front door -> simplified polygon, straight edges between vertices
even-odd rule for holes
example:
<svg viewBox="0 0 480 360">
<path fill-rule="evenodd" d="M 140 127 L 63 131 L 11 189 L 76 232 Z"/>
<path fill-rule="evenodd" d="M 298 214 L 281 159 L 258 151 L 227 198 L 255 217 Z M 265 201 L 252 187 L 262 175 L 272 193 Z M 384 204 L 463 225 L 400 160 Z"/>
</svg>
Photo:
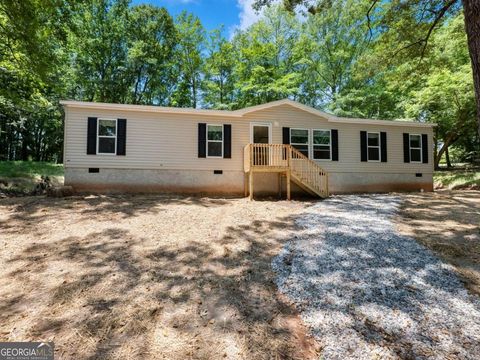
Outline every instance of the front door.
<svg viewBox="0 0 480 360">
<path fill-rule="evenodd" d="M 251 123 L 251 134 L 250 138 L 251 143 L 256 144 L 267 144 L 271 143 L 271 123 Z M 269 166 L 269 153 L 268 148 L 255 147 L 253 150 L 253 155 L 254 165 L 258 165 Z"/>
<path fill-rule="evenodd" d="M 271 142 L 270 135 L 271 129 L 271 125 L 269 124 L 252 124 L 251 132 L 252 134 L 251 138 L 252 137 L 251 141 L 252 143 L 263 144 L 267 144 Z"/>
</svg>

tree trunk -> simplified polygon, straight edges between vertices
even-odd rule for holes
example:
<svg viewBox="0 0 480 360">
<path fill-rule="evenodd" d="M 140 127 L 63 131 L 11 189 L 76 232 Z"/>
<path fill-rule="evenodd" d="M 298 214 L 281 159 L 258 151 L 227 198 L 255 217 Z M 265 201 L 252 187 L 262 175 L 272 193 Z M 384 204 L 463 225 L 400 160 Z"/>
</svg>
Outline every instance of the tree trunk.
<svg viewBox="0 0 480 360">
<path fill-rule="evenodd" d="M 476 97 L 477 119 L 478 133 L 480 136 L 480 0 L 462 0 L 464 11 L 466 34 L 467 32 L 468 45 L 472 67 L 475 92 Z"/>
<path fill-rule="evenodd" d="M 434 168 L 437 169 L 439 168 L 439 164 L 441 159 L 443 155 L 447 150 L 448 152 L 448 147 L 454 143 L 458 138 L 459 137 L 454 134 L 450 134 L 443 139 L 443 145 L 439 151 L 435 158 L 434 164 Z"/>
<path fill-rule="evenodd" d="M 434 140 L 434 170 L 438 170 L 439 159 L 438 158 L 438 127 L 435 127 Z"/>
<path fill-rule="evenodd" d="M 447 168 L 451 168 L 452 167 L 449 155 L 448 147 L 447 146 L 445 150 L 445 154 L 446 160 Z"/>
<path fill-rule="evenodd" d="M 195 77 L 193 77 L 192 86 L 192 104 L 194 109 L 196 109 L 197 103 L 197 96 L 196 81 Z"/>
</svg>

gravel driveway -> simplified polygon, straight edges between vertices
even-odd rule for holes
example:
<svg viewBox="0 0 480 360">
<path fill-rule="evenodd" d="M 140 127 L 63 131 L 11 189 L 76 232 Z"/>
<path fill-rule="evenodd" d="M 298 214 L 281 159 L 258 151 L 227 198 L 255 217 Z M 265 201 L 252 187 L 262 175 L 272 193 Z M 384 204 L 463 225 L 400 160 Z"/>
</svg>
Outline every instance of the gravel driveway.
<svg viewBox="0 0 480 360">
<path fill-rule="evenodd" d="M 297 306 L 304 320 L 321 345 L 321 358 L 328 359 L 387 359 L 391 358 L 478 359 L 480 352 L 480 300 L 468 294 L 451 267 L 440 260 L 427 249 L 411 238 L 398 234 L 392 220 L 398 210 L 401 199 L 395 196 L 374 195 L 370 196 L 336 196 L 312 206 L 297 222 L 302 229 L 295 238 L 290 240 L 277 258 L 273 259 L 273 266 L 277 274 L 277 285 Z"/>
</svg>

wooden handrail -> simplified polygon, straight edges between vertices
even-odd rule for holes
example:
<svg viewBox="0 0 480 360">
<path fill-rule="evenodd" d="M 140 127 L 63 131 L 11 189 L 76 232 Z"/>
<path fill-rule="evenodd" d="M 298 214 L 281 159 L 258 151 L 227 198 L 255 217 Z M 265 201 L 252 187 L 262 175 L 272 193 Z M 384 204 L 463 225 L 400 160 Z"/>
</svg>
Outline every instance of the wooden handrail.
<svg viewBox="0 0 480 360">
<path fill-rule="evenodd" d="M 245 172 L 258 171 L 285 171 L 305 187 L 323 197 L 328 197 L 328 173 L 315 162 L 290 145 L 278 144 L 247 144 L 244 148 L 244 168 Z"/>
<path fill-rule="evenodd" d="M 289 167 L 293 175 L 299 179 L 304 184 L 312 188 L 323 197 L 328 197 L 328 173 L 315 162 L 307 157 L 292 146 L 288 145 L 291 153 L 290 158 L 290 165 Z"/>
</svg>

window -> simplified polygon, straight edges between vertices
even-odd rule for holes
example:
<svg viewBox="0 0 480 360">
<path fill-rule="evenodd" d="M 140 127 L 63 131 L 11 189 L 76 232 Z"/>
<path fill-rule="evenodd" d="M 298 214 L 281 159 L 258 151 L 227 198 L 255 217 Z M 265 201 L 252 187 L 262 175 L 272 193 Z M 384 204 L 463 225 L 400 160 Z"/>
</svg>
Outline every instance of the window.
<svg viewBox="0 0 480 360">
<path fill-rule="evenodd" d="M 331 160 L 331 130 L 313 130 L 313 158 L 323 160 Z"/>
<path fill-rule="evenodd" d="M 99 119 L 98 124 L 97 135 L 98 133 L 97 142 L 97 154 L 116 154 L 117 130 L 117 120 L 103 119 Z"/>
<path fill-rule="evenodd" d="M 421 135 L 414 134 L 410 134 L 409 138 L 410 152 L 410 161 L 413 162 L 422 162 L 422 142 Z"/>
<path fill-rule="evenodd" d="M 290 129 L 290 144 L 304 155 L 308 157 L 309 155 L 309 130 L 307 129 Z"/>
<path fill-rule="evenodd" d="M 223 157 L 223 125 L 207 125 L 207 157 Z"/>
<path fill-rule="evenodd" d="M 380 161 L 380 134 L 378 133 L 369 133 L 371 132 L 367 133 L 367 147 L 368 161 Z"/>
</svg>

